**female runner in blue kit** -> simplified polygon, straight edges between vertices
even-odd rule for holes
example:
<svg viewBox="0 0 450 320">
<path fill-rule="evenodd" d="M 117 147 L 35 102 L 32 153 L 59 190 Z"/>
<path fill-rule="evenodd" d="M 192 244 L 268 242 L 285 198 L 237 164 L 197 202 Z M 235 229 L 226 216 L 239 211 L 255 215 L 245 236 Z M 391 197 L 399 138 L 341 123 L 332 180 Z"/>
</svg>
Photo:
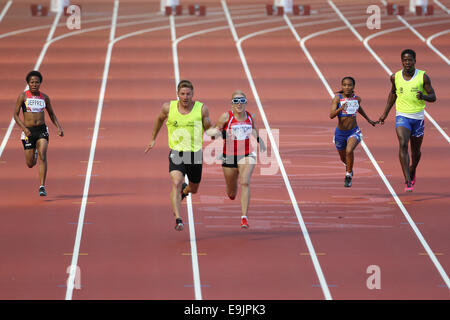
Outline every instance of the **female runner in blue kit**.
<svg viewBox="0 0 450 320">
<path fill-rule="evenodd" d="M 372 126 L 375 126 L 377 122 L 371 120 L 366 114 L 361 105 L 361 98 L 354 93 L 355 81 L 353 77 L 344 77 L 341 82 L 342 86 L 342 90 L 338 92 L 333 99 L 330 114 L 331 119 L 338 117 L 338 125 L 335 130 L 334 141 L 342 162 L 346 165 L 346 174 L 344 182 L 344 187 L 351 187 L 352 183 L 354 158 L 354 150 L 361 141 L 362 137 L 361 131 L 357 124 L 356 117 L 356 113 L 360 113 Z"/>
</svg>

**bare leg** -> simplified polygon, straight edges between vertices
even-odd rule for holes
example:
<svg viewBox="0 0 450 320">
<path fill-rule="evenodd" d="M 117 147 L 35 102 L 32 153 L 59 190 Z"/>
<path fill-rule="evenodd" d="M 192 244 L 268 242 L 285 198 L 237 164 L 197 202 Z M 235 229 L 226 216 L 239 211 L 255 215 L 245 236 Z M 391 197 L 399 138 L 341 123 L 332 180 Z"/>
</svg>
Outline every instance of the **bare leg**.
<svg viewBox="0 0 450 320">
<path fill-rule="evenodd" d="M 410 174 L 410 161 L 408 149 L 408 145 L 410 138 L 410 134 L 411 134 L 410 130 L 404 127 L 397 127 L 396 130 L 398 138 L 399 144 L 399 158 L 403 173 L 405 180 L 406 183 L 410 183 L 411 179 Z"/>
<path fill-rule="evenodd" d="M 347 142 L 347 146 L 345 151 L 346 153 L 346 161 L 347 173 L 351 173 L 353 172 L 354 156 L 354 150 L 359 143 L 357 139 L 353 137 L 351 138 L 349 138 Z"/>
<path fill-rule="evenodd" d="M 29 168 L 33 168 L 36 164 L 37 163 L 35 155 L 36 149 L 26 149 L 25 152 L 25 156 L 26 164 Z"/>
<path fill-rule="evenodd" d="M 416 169 L 418 165 L 421 158 L 421 147 L 423 140 L 423 136 L 419 137 L 413 137 L 413 135 L 410 139 L 411 151 L 411 157 L 410 174 L 411 180 L 415 175 Z"/>
<path fill-rule="evenodd" d="M 223 167 L 222 167 L 225 179 L 226 185 L 226 192 L 228 196 L 231 200 L 234 200 L 237 194 L 238 184 L 237 186 L 238 176 L 239 172 L 237 168 Z"/>
<path fill-rule="evenodd" d="M 48 141 L 45 139 L 39 139 L 36 144 L 38 152 L 39 168 L 40 184 L 41 186 L 45 186 L 47 171 L 47 157 Z"/>
<path fill-rule="evenodd" d="M 177 170 L 174 170 L 170 172 L 170 174 L 172 183 L 172 187 L 170 195 L 171 204 L 172 204 L 173 213 L 176 219 L 177 218 L 181 218 L 180 216 L 181 198 L 181 187 L 184 180 L 184 177 L 183 173 Z"/>
<path fill-rule="evenodd" d="M 253 170 L 255 166 L 255 159 L 252 157 L 246 157 L 240 160 L 238 164 L 239 174 L 239 180 L 241 188 L 241 206 L 242 216 L 247 216 L 248 212 L 248 209 L 250 201 L 250 181 Z"/>
</svg>

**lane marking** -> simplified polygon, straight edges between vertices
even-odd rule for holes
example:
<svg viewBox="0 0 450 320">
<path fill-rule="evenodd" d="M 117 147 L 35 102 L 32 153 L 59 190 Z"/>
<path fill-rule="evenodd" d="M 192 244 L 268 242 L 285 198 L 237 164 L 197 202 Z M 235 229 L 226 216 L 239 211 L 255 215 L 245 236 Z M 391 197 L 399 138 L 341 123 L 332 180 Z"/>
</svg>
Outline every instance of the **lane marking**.
<svg viewBox="0 0 450 320">
<path fill-rule="evenodd" d="M 92 139 L 90 151 L 89 161 L 86 172 L 86 176 L 82 200 L 80 210 L 74 246 L 73 254 L 69 276 L 67 281 L 66 300 L 71 300 L 73 295 L 73 291 L 75 283 L 76 269 L 78 261 L 79 251 L 80 247 L 85 214 L 88 196 L 91 177 L 96 147 L 97 140 L 100 124 L 102 110 L 109 70 L 113 46 L 113 42 L 115 35 L 118 14 L 119 0 L 115 0 L 114 5 L 111 23 L 111 27 L 107 52 L 104 65 L 103 78 L 99 95 L 95 124 Z"/>
<path fill-rule="evenodd" d="M 221 0 L 222 6 L 226 16 L 234 40 L 244 69 L 256 103 L 260 112 L 262 120 L 267 131 L 269 139 L 271 143 L 272 152 L 275 154 L 279 167 L 296 215 L 304 237 L 308 250 L 311 254 L 311 258 L 322 289 L 322 291 L 326 300 L 331 300 L 332 298 L 319 262 L 307 229 L 302 216 L 289 180 L 287 175 L 277 146 L 267 119 L 255 85 L 244 54 L 241 46 L 243 39 L 239 39 L 225 0 Z"/>
<path fill-rule="evenodd" d="M 446 30 L 442 31 L 432 35 L 431 36 L 427 38 L 426 42 L 428 46 L 434 50 L 446 63 L 450 65 L 450 59 L 449 59 L 436 48 L 431 42 L 433 39 L 440 36 L 450 32 L 450 28 Z"/>
<path fill-rule="evenodd" d="M 193 273 L 194 288 L 195 300 L 202 300 L 201 286 L 197 247 L 196 240 L 195 227 L 191 194 L 186 197 L 186 202 L 188 214 L 188 220 L 190 240 L 192 269 Z M 175 90 L 180 80 L 178 53 L 177 47 L 178 43 L 176 33 L 175 19 L 172 14 L 169 18 L 171 34 L 172 48 L 173 62 L 175 81 Z M 188 185 L 189 183 L 187 176 L 185 176 L 185 181 Z"/>
<path fill-rule="evenodd" d="M 434 0 L 434 1 L 442 10 L 448 14 L 450 14 L 450 9 L 449 9 L 439 1 L 438 0 Z"/>
<path fill-rule="evenodd" d="M 361 145 L 388 189 L 400 209 L 422 245 L 429 254 L 431 259 L 441 276 L 450 288 L 450 280 L 444 269 L 435 256 L 429 246 L 401 201 L 390 184 L 380 167 L 363 140 L 362 139 Z M 312 37 L 326 33 L 327 32 L 321 31 L 309 35 L 301 40 L 300 44 L 322 82 L 327 89 L 331 97 L 334 97 L 334 93 L 323 75 L 318 68 L 306 47 L 305 42 Z M 296 29 L 290 28 L 293 34 L 297 33 Z M 328 30 L 331 32 L 336 31 L 336 28 L 333 28 Z M 287 22 L 289 19 L 285 14 L 284 16 Z M 300 38 L 298 33 L 296 39 Z"/>
<path fill-rule="evenodd" d="M 12 4 L 12 0 L 9 0 L 5 5 L 1 13 L 0 14 L 0 22 L 2 21 L 8 10 Z"/>
<path fill-rule="evenodd" d="M 396 15 L 397 19 L 399 20 L 418 37 L 421 41 L 426 43 L 429 48 L 430 48 L 441 58 L 449 65 L 450 65 L 450 60 L 443 55 L 440 51 L 429 43 L 425 37 L 423 37 L 421 33 L 418 31 L 402 17 L 400 15 Z M 384 6 L 387 6 L 387 2 L 384 0 L 380 0 L 380 2 L 382 2 Z"/>
</svg>

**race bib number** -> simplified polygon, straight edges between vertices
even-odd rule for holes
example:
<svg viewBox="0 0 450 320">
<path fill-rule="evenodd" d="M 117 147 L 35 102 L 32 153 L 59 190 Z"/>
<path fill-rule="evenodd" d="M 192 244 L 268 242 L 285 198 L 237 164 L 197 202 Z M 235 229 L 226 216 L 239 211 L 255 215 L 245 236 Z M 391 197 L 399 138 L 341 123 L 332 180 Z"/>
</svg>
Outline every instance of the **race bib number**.
<svg viewBox="0 0 450 320">
<path fill-rule="evenodd" d="M 248 124 L 237 124 L 239 125 L 235 125 L 231 126 L 231 134 L 234 140 L 244 140 L 249 139 L 252 133 L 252 126 Z"/>
<path fill-rule="evenodd" d="M 344 102 L 346 102 L 346 106 L 345 110 L 344 110 L 346 114 L 354 114 L 358 111 L 359 107 L 359 104 L 357 100 L 348 100 Z"/>
</svg>

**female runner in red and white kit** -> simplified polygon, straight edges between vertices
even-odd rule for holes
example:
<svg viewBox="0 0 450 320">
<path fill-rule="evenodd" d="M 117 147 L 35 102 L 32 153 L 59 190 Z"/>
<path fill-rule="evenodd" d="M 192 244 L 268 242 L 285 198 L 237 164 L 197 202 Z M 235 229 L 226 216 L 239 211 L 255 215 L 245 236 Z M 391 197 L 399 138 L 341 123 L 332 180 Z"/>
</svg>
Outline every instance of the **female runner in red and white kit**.
<svg viewBox="0 0 450 320">
<path fill-rule="evenodd" d="M 63 137 L 63 130 L 53 110 L 49 97 L 45 94 L 39 91 L 42 80 L 42 76 L 40 72 L 36 71 L 30 71 L 26 78 L 29 89 L 19 95 L 16 104 L 14 114 L 14 119 L 23 131 L 21 137 L 22 142 L 25 150 L 26 165 L 30 168 L 34 167 L 39 159 L 39 173 L 40 181 L 39 196 L 46 196 L 47 194 L 45 187 L 47 168 L 47 152 L 49 135 L 45 120 L 44 111 L 46 109 L 51 120 L 57 128 L 57 135 Z M 19 116 L 22 109 L 24 120 L 22 121 Z"/>
<path fill-rule="evenodd" d="M 258 131 L 255 125 L 255 119 L 254 115 L 246 111 L 247 101 L 246 95 L 241 91 L 235 91 L 232 95 L 231 106 L 231 110 L 222 114 L 214 127 L 218 130 L 214 133 L 217 137 L 221 134 L 224 139 L 222 165 L 224 175 L 226 183 L 226 191 L 229 198 L 234 200 L 236 196 L 238 188 L 238 180 L 241 187 L 241 228 L 249 228 L 247 215 L 250 199 L 250 181 L 252 173 L 256 163 L 256 154 L 252 149 L 250 139 L 252 135 L 256 138 L 262 152 L 267 150 L 263 140 L 259 138 Z"/>
</svg>

